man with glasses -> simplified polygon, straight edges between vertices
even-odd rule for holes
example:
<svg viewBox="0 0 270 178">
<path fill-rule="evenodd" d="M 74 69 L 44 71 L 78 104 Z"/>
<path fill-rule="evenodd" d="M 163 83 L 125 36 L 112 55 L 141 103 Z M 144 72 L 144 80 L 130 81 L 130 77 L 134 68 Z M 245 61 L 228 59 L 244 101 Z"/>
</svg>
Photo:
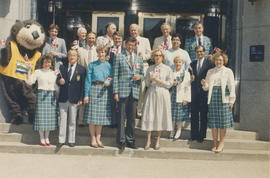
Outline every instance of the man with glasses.
<svg viewBox="0 0 270 178">
<path fill-rule="evenodd" d="M 178 56 L 182 57 L 185 61 L 185 69 L 187 70 L 189 65 L 191 61 L 191 60 L 188 53 L 184 50 L 180 48 L 181 43 L 182 39 L 183 38 L 179 35 L 181 34 L 174 34 L 171 39 L 172 39 L 172 48 L 168 49 L 170 50 L 165 51 L 166 64 L 172 68 L 173 69 L 174 69 L 174 65 L 173 61 L 176 56 Z"/>
<path fill-rule="evenodd" d="M 202 89 L 201 80 L 205 78 L 208 71 L 210 69 L 214 67 L 213 63 L 205 58 L 205 47 L 200 45 L 195 48 L 196 54 L 196 60 L 195 60 L 190 64 L 191 82 L 191 136 L 191 140 L 196 140 L 199 142 L 203 142 L 206 137 L 207 123 L 207 114 L 208 110 L 207 99 L 207 92 Z"/>
<path fill-rule="evenodd" d="M 141 81 L 143 80 L 143 61 L 141 57 L 135 53 L 137 41 L 134 37 L 129 37 L 125 42 L 126 50 L 125 54 L 117 54 L 114 61 L 114 65 L 113 88 L 114 98 L 117 103 L 118 101 L 119 111 L 120 111 L 118 119 L 117 128 L 117 141 L 119 149 L 122 151 L 125 149 L 125 146 L 129 147 L 133 149 L 136 149 L 134 133 L 135 122 L 137 101 L 138 101 L 139 97 Z M 126 129 L 125 126 L 125 118 L 126 120 Z"/>
</svg>

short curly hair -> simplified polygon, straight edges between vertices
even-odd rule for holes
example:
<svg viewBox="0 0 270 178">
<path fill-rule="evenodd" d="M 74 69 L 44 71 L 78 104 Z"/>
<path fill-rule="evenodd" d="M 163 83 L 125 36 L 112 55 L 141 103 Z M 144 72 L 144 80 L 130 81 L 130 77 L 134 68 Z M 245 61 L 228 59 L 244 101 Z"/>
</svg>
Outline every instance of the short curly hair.
<svg viewBox="0 0 270 178">
<path fill-rule="evenodd" d="M 52 64 L 51 68 L 54 68 L 55 62 L 55 61 L 52 55 L 48 53 L 48 54 L 43 55 L 41 58 L 40 64 L 40 68 L 43 68 L 44 61 L 46 60 L 50 60 L 51 62 L 51 66 Z"/>
<path fill-rule="evenodd" d="M 215 61 L 218 57 L 222 56 L 224 64 L 225 66 L 228 62 L 228 57 L 225 53 L 219 52 L 218 52 L 214 54 L 212 58 L 213 63 L 215 63 Z"/>
</svg>

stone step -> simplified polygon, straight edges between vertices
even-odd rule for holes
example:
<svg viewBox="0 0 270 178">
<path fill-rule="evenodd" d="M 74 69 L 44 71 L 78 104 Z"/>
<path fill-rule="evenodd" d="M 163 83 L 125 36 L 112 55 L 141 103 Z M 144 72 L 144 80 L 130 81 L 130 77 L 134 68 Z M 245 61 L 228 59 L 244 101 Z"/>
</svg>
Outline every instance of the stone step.
<svg viewBox="0 0 270 178">
<path fill-rule="evenodd" d="M 270 150 L 270 142 L 256 141 L 252 140 L 230 139 L 225 139 L 226 148 L 232 149 L 251 150 Z M 161 138 L 161 143 L 160 143 L 162 147 L 181 148 L 201 149 L 206 150 L 210 150 L 212 146 L 212 140 L 206 139 L 203 143 L 199 143 L 195 141 L 192 141 L 181 139 L 174 141 L 165 138 Z M 39 136 L 37 133 L 33 134 L 8 133 L 7 133 L 0 133 L 0 142 L 20 142 L 28 144 L 39 144 Z M 116 140 L 114 136 L 102 136 L 102 141 L 104 145 L 116 147 Z M 88 136 L 78 136 L 77 134 L 76 139 L 76 145 L 85 145 L 85 146 L 90 144 L 90 137 Z M 146 137 L 137 137 L 136 140 L 136 145 L 143 148 L 145 145 L 146 141 Z M 50 140 L 52 144 L 57 144 L 58 142 L 58 136 L 54 134 L 55 135 L 50 135 Z M 151 143 L 155 143 L 155 138 L 153 138 Z"/>
<path fill-rule="evenodd" d="M 10 142 L 0 142 L 0 152 L 5 153 L 12 153 L 35 154 L 49 154 L 72 155 L 78 155 L 85 156 L 83 155 L 92 156 L 100 156 L 125 157 L 134 158 L 173 159 L 205 160 L 231 161 L 269 161 L 270 157 L 270 151 L 246 150 L 242 150 L 226 149 L 221 153 L 214 153 L 210 151 L 206 150 L 201 150 L 185 148 L 165 148 L 163 147 L 159 150 L 155 150 L 151 149 L 146 151 L 141 148 L 135 150 L 127 148 L 121 153 L 117 148 L 113 147 L 106 146 L 105 148 L 92 148 L 88 146 L 78 146 L 71 148 L 67 146 L 63 146 L 61 149 L 57 149 L 56 146 L 43 147 L 38 145 L 30 145 L 22 143 Z"/>
<path fill-rule="evenodd" d="M 28 124 L 24 124 L 20 125 L 19 126 L 7 123 L 0 123 L 0 132 L 7 132 L 12 133 L 14 132 L 19 133 L 23 133 L 36 134 L 35 130 L 34 132 L 33 130 L 33 126 Z M 237 139 L 252 140 L 256 140 L 257 136 L 256 132 L 243 131 L 231 129 L 230 130 L 229 128 L 227 133 L 226 138 L 231 139 Z M 102 133 L 103 136 L 115 136 L 117 132 L 115 128 L 110 128 L 104 127 Z M 77 135 L 81 135 L 88 136 L 89 134 L 88 127 L 77 127 Z M 185 139 L 191 138 L 190 137 L 190 128 L 186 128 L 182 130 L 182 134 L 181 137 Z M 146 133 L 138 128 L 138 126 L 135 130 L 135 136 L 138 137 L 145 137 Z M 207 131 L 207 138 L 210 139 L 212 138 L 211 131 L 209 128 Z M 168 138 L 169 134 L 169 132 L 163 132 L 162 135 L 163 138 Z M 55 132 L 51 134 L 57 134 L 57 132 Z"/>
</svg>

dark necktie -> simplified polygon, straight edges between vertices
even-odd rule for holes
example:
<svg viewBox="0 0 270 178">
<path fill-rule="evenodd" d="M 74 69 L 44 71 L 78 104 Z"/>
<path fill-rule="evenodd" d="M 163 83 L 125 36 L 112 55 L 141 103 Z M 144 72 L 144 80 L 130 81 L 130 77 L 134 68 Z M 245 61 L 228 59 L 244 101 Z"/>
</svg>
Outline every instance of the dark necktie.
<svg viewBox="0 0 270 178">
<path fill-rule="evenodd" d="M 198 39 L 198 44 L 201 46 L 202 45 L 200 36 Z"/>
<path fill-rule="evenodd" d="M 197 74 L 199 74 L 201 69 L 201 60 L 198 60 L 198 65 Z"/>
<path fill-rule="evenodd" d="M 68 80 L 70 81 L 71 80 L 70 76 L 71 78 L 73 64 L 71 64 L 69 69 L 68 72 Z"/>
</svg>

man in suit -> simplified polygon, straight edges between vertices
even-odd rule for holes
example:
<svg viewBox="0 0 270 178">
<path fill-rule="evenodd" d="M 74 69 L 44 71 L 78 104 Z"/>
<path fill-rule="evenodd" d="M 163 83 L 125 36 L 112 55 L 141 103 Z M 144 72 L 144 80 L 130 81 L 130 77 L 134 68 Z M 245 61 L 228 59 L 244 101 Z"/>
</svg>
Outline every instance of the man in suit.
<svg viewBox="0 0 270 178">
<path fill-rule="evenodd" d="M 109 23 L 105 26 L 106 34 L 107 35 L 101 36 L 100 35 L 97 39 L 96 44 L 98 46 L 104 46 L 109 47 L 113 46 L 113 34 L 116 30 L 117 29 L 115 24 L 112 22 Z"/>
<path fill-rule="evenodd" d="M 190 64 L 191 82 L 191 136 L 191 140 L 196 140 L 199 142 L 203 142 L 204 138 L 206 138 L 207 122 L 207 114 L 208 110 L 207 99 L 207 92 L 206 92 L 202 89 L 201 80 L 205 78 L 208 70 L 214 67 L 214 65 L 211 60 L 207 60 L 207 58 L 205 58 L 205 47 L 200 45 L 195 48 L 196 54 L 196 60 L 195 60 Z"/>
<path fill-rule="evenodd" d="M 80 57 L 78 61 L 78 63 L 87 69 L 88 69 L 88 64 L 92 62 L 97 60 L 98 58 L 96 50 L 95 41 L 96 43 L 96 34 L 93 32 L 88 32 L 86 40 L 87 40 L 87 44 L 86 44 L 85 48 L 81 47 L 78 47 L 78 52 Z"/>
<path fill-rule="evenodd" d="M 148 63 L 148 61 L 151 57 L 151 48 L 150 43 L 148 38 L 141 37 L 139 34 L 139 25 L 137 24 L 131 24 L 129 29 L 130 31 L 130 36 L 136 39 L 137 41 L 137 43 L 135 51 L 136 54 L 142 57 L 143 61 L 144 69 L 144 75 L 146 75 L 146 72 L 149 66 Z M 142 81 L 141 85 L 139 101 L 138 102 L 137 110 L 137 114 L 140 118 L 142 114 L 143 100 L 145 93 L 145 83 L 146 82 Z"/>
<path fill-rule="evenodd" d="M 196 60 L 196 55 L 195 48 L 199 45 L 204 46 L 205 50 L 205 55 L 208 56 L 209 59 L 211 59 L 212 55 L 211 55 L 213 52 L 213 48 L 212 43 L 209 37 L 203 35 L 204 28 L 202 24 L 198 22 L 194 24 L 194 30 L 195 36 L 190 38 L 185 41 L 185 49 L 189 54 L 191 58 L 192 61 Z"/>
<path fill-rule="evenodd" d="M 59 102 L 60 115 L 59 134 L 59 142 L 58 146 L 60 147 L 65 144 L 66 139 L 66 135 L 67 119 L 68 117 L 68 132 L 69 134 L 68 139 L 68 143 L 70 147 L 74 147 L 75 145 L 76 120 L 78 106 L 82 105 L 83 97 L 84 83 L 86 72 L 85 68 L 77 63 L 79 56 L 77 50 L 71 49 L 68 53 L 68 59 L 69 63 L 66 65 L 61 65 L 59 75 L 58 73 L 57 83 L 60 87 Z"/>
<path fill-rule="evenodd" d="M 67 52 L 65 40 L 57 37 L 59 29 L 58 25 L 52 24 L 48 27 L 49 37 L 47 40 L 43 49 L 42 54 L 47 54 L 49 53 L 54 57 L 55 61 L 55 70 L 59 69 L 59 66 L 65 61 L 63 61 L 67 56 Z"/>
<path fill-rule="evenodd" d="M 118 119 L 117 134 L 117 140 L 118 146 L 120 150 L 124 150 L 126 146 L 135 149 L 137 148 L 135 144 L 134 132 L 137 102 L 139 98 L 140 85 L 143 78 L 143 62 L 142 57 L 133 52 L 135 51 L 137 42 L 135 38 L 130 37 L 125 41 L 126 47 L 126 54 L 117 54 L 115 58 L 114 65 L 113 87 L 114 99 L 118 102 L 120 111 Z M 126 130 L 125 127 L 125 118 L 127 119 L 126 126 Z"/>
<path fill-rule="evenodd" d="M 168 49 L 172 48 L 171 35 L 170 36 L 171 29 L 170 25 L 167 23 L 163 23 L 161 26 L 161 30 L 163 35 L 159 37 L 155 38 L 153 46 L 153 50 L 154 50 L 158 48 L 160 48 L 164 50 L 168 50 Z"/>
<path fill-rule="evenodd" d="M 118 31 L 114 33 L 113 36 L 114 45 L 110 48 L 108 50 L 106 56 L 106 58 L 113 68 L 115 58 L 117 54 L 121 54 L 125 55 L 126 53 L 126 51 L 124 47 L 122 47 L 123 38 L 121 34 Z M 112 128 L 117 127 L 117 118 L 119 115 L 119 107 L 118 103 L 114 100 L 112 100 Z M 113 91 L 111 89 L 110 93 L 113 95 Z"/>
<path fill-rule="evenodd" d="M 122 53 L 124 54 L 126 51 L 124 47 L 122 45 L 123 41 L 123 37 L 118 31 L 113 34 L 113 39 L 114 45 L 112 47 L 108 48 L 106 56 L 106 60 L 108 60 L 108 61 L 112 66 L 113 68 L 113 65 L 114 59 L 116 55 Z"/>
</svg>

